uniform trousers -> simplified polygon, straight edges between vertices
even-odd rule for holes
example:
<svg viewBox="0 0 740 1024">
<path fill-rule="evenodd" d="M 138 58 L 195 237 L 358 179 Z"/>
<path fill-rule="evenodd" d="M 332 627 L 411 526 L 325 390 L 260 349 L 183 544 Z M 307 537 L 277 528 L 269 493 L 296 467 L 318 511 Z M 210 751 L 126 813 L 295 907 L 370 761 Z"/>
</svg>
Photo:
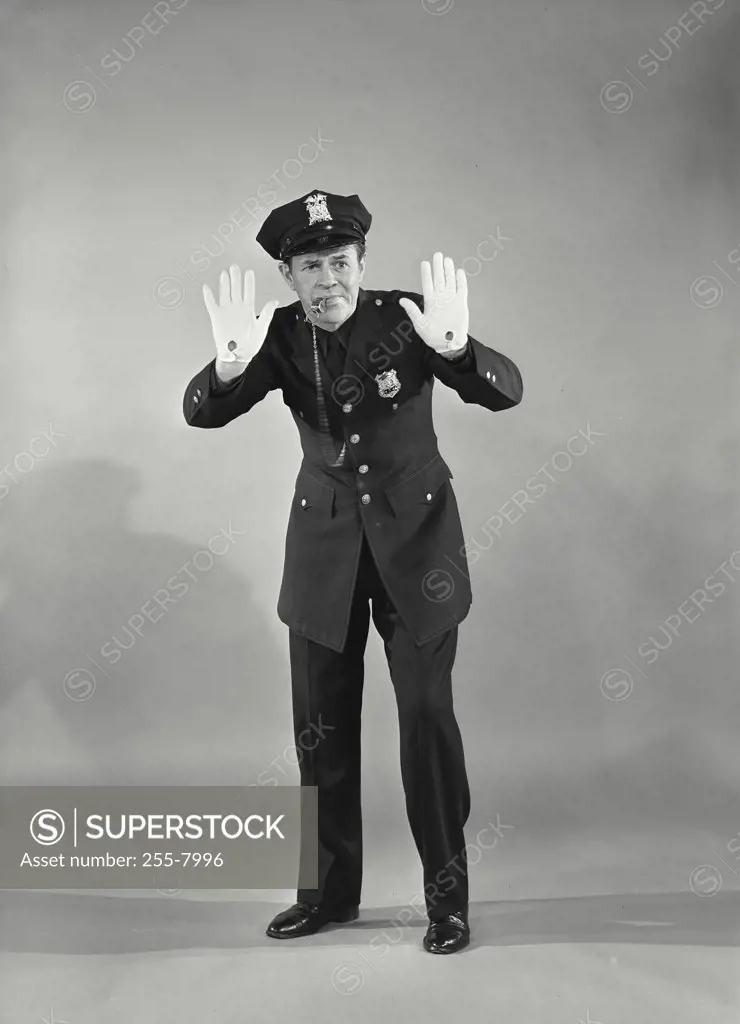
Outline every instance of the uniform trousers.
<svg viewBox="0 0 740 1024">
<path fill-rule="evenodd" d="M 357 906 L 361 901 L 363 862 L 361 799 L 361 712 L 364 676 L 364 658 L 370 615 L 383 642 L 398 710 L 401 773 L 407 817 L 422 864 L 426 910 L 431 921 L 468 906 L 468 868 L 463 829 L 470 812 L 470 795 L 461 735 L 454 712 L 451 677 L 457 646 L 457 625 L 418 646 L 401 619 L 383 585 L 364 534 L 345 647 L 340 653 L 290 631 L 289 641 L 294 729 L 297 750 L 308 728 L 319 735 L 311 749 L 301 749 L 300 785 L 318 787 L 318 888 L 297 890 L 297 900 L 331 906 Z"/>
</svg>

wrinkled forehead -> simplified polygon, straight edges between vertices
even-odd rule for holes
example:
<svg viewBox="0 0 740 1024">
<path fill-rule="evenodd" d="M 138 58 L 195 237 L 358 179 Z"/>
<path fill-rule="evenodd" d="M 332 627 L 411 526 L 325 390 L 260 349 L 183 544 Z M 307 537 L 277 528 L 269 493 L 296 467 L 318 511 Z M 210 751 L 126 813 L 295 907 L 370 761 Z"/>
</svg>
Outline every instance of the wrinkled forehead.
<svg viewBox="0 0 740 1024">
<path fill-rule="evenodd" d="M 326 248 L 299 254 L 294 256 L 293 261 L 294 265 L 300 267 L 315 262 L 336 258 L 350 258 L 358 253 L 357 252 L 354 242 L 339 246 L 335 246 L 329 249 Z"/>
</svg>

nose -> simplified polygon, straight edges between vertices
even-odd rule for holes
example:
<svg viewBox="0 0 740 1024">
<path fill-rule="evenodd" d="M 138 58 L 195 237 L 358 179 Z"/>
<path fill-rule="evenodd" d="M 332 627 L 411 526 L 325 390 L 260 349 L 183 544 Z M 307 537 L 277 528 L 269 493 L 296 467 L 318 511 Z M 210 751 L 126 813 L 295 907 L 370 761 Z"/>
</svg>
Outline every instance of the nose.
<svg viewBox="0 0 740 1024">
<path fill-rule="evenodd" d="M 327 264 L 321 271 L 318 283 L 323 288 L 329 289 L 333 286 L 336 280 L 335 276 L 330 266 Z"/>
</svg>

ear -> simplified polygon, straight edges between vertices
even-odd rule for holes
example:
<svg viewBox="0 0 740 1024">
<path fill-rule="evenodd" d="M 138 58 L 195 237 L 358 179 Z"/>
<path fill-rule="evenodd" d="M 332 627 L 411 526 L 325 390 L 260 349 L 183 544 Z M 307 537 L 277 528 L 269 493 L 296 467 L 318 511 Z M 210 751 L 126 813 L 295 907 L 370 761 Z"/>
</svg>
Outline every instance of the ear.
<svg viewBox="0 0 740 1024">
<path fill-rule="evenodd" d="M 293 292 L 296 290 L 291 271 L 287 263 L 281 262 L 279 265 L 279 269 L 284 279 Z"/>
<path fill-rule="evenodd" d="M 366 264 L 366 252 L 361 258 L 359 262 L 359 279 L 361 282 L 365 274 Z"/>
</svg>

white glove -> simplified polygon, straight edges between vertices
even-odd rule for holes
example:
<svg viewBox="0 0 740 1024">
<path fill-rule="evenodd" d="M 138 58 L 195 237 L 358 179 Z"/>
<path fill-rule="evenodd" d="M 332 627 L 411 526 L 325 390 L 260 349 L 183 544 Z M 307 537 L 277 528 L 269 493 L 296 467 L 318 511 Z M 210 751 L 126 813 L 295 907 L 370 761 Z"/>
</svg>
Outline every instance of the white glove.
<svg viewBox="0 0 740 1024">
<path fill-rule="evenodd" d="M 440 354 L 462 351 L 468 342 L 469 315 L 467 303 L 467 281 L 464 269 L 455 270 L 452 258 L 443 258 L 441 251 L 433 255 L 433 273 L 428 260 L 421 263 L 422 292 L 424 301 L 424 313 L 411 299 L 399 298 L 399 303 L 408 314 L 414 329 L 424 342 Z"/>
<path fill-rule="evenodd" d="M 245 271 L 243 293 L 240 267 L 234 263 L 227 272 L 222 270 L 219 281 L 219 301 L 217 305 L 212 291 L 208 285 L 203 284 L 203 297 L 210 319 L 217 352 L 217 370 L 219 363 L 232 364 L 229 368 L 230 376 L 241 366 L 242 370 L 254 356 L 263 344 L 275 310 L 279 304 L 279 300 L 270 300 L 263 307 L 258 318 L 254 314 L 255 298 L 255 276 L 252 270 Z"/>
</svg>

